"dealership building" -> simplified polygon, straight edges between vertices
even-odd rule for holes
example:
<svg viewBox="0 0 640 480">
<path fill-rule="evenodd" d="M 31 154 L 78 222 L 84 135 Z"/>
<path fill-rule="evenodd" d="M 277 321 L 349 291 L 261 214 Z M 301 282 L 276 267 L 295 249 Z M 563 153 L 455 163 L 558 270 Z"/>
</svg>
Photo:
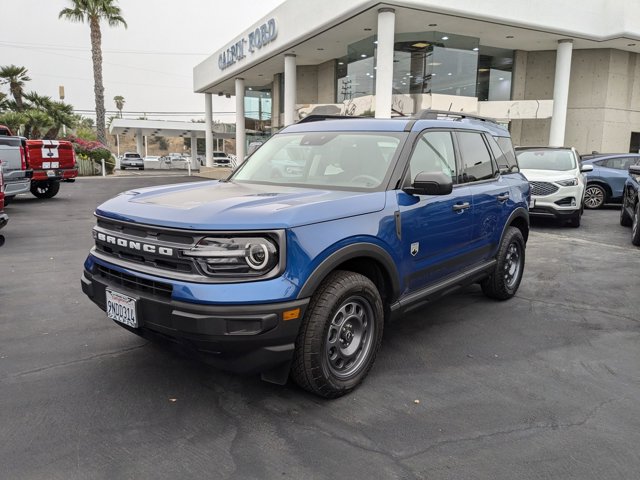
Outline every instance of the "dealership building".
<svg viewBox="0 0 640 480">
<path fill-rule="evenodd" d="M 236 95 L 236 148 L 239 159 L 246 153 L 246 118 L 253 118 L 266 135 L 311 114 L 374 115 L 381 118 L 411 114 L 427 108 L 475 113 L 508 125 L 515 145 L 572 145 L 582 153 L 594 151 L 619 152 L 638 151 L 640 144 L 640 2 L 624 0 L 482 0 L 395 0 L 382 3 L 370 0 L 287 0 L 245 31 L 241 31 L 194 69 L 194 90 L 205 97 L 206 122 L 211 125 L 212 97 Z M 213 133 L 207 136 L 207 159 L 213 150 Z"/>
</svg>

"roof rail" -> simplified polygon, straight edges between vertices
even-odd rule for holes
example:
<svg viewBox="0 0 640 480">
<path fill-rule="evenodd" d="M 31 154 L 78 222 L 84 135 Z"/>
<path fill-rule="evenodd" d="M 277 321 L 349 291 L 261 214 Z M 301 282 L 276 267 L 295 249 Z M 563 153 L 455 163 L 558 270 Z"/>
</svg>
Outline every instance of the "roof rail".
<svg viewBox="0 0 640 480">
<path fill-rule="evenodd" d="M 436 119 L 444 117 L 452 117 L 458 120 L 469 119 L 488 122 L 495 123 L 497 124 L 496 120 L 489 118 L 467 113 L 463 112 L 459 112 L 439 110 L 426 109 L 420 111 L 415 114 L 414 118 L 419 119 Z"/>
<path fill-rule="evenodd" d="M 364 117 L 356 116 L 340 115 L 336 115 L 326 114 L 328 115 L 320 114 L 313 114 L 305 117 L 297 122 L 298 124 L 305 123 L 328 120 L 350 119 L 359 118 L 366 118 Z"/>
</svg>

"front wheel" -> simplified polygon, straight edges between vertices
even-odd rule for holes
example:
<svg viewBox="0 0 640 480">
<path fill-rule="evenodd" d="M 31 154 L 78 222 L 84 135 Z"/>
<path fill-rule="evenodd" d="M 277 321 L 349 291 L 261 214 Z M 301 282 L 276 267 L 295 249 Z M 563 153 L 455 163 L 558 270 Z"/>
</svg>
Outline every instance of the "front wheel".
<svg viewBox="0 0 640 480">
<path fill-rule="evenodd" d="M 517 291 L 521 281 L 524 269 L 525 261 L 525 243 L 521 231 L 515 227 L 508 227 L 502 241 L 496 258 L 497 262 L 492 273 L 489 277 L 482 281 L 481 286 L 484 294 L 491 298 L 499 300 L 505 300 L 514 296 Z"/>
<path fill-rule="evenodd" d="M 326 278 L 313 296 L 296 341 L 291 376 L 297 384 L 306 390 L 326 398 L 336 398 L 349 392 L 358 386 L 367 375 L 373 364 L 381 343 L 384 321 L 383 306 L 380 294 L 373 282 L 361 274 L 345 271 L 335 271 Z"/>
<path fill-rule="evenodd" d="M 587 186 L 585 193 L 584 202 L 584 206 L 588 209 L 597 209 L 601 207 L 605 203 L 607 195 L 605 189 L 597 184 L 592 184 Z"/>
<path fill-rule="evenodd" d="M 632 244 L 636 246 L 640 246 L 640 201 L 637 201 L 635 207 L 632 224 Z"/>
<path fill-rule="evenodd" d="M 39 181 L 37 182 L 32 182 L 30 190 L 32 194 L 38 198 L 45 199 L 51 198 L 55 196 L 58 192 L 60 187 L 60 181 Z"/>
</svg>

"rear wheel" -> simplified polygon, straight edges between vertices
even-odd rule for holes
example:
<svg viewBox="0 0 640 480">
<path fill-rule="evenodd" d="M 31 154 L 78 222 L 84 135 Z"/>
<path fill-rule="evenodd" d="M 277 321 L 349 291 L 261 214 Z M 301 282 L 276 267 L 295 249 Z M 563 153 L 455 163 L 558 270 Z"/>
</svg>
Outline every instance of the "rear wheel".
<svg viewBox="0 0 640 480">
<path fill-rule="evenodd" d="M 480 283 L 484 294 L 489 297 L 499 300 L 505 300 L 514 296 L 518 288 L 522 278 L 525 262 L 525 243 L 521 231 L 515 227 L 508 227 L 505 233 L 496 258 L 497 262 L 491 275 Z"/>
<path fill-rule="evenodd" d="M 4 200 L 4 202 L 5 206 L 10 204 L 13 200 L 16 197 L 14 196 L 6 196 Z"/>
<path fill-rule="evenodd" d="M 606 192 L 604 188 L 596 184 L 592 184 L 587 186 L 585 193 L 584 202 L 584 206 L 588 209 L 597 209 L 603 206 L 606 200 L 607 196 Z"/>
<path fill-rule="evenodd" d="M 640 201 L 637 201 L 635 207 L 632 224 L 632 241 L 633 245 L 640 246 Z"/>
<path fill-rule="evenodd" d="M 382 301 L 376 286 L 366 277 L 357 273 L 345 271 L 335 271 L 325 279 L 313 297 L 297 338 L 291 375 L 295 382 L 308 391 L 327 398 L 334 398 L 344 395 L 358 386 L 367 375 L 373 364 L 382 339 L 384 318 Z"/>
<path fill-rule="evenodd" d="M 54 197 L 58 193 L 60 186 L 60 181 L 40 181 L 38 182 L 32 182 L 30 190 L 32 194 L 38 198 L 46 199 Z"/>
</svg>

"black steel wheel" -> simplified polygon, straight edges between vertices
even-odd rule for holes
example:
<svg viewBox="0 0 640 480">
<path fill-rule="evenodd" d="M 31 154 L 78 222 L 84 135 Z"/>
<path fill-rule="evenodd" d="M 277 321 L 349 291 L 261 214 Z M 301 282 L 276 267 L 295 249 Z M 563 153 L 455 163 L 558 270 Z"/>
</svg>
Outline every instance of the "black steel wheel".
<svg viewBox="0 0 640 480">
<path fill-rule="evenodd" d="M 358 386 L 367 375 L 373 364 L 382 339 L 384 319 L 382 300 L 374 283 L 366 277 L 357 273 L 344 271 L 335 271 L 325 279 L 312 299 L 297 338 L 291 375 L 295 382 L 306 390 L 326 398 L 334 398 L 344 395 Z"/>
<path fill-rule="evenodd" d="M 491 275 L 480 283 L 484 294 L 489 297 L 500 300 L 505 300 L 514 296 L 520 284 L 524 270 L 525 260 L 525 243 L 521 231 L 515 227 L 508 227 L 505 233 L 496 258 L 497 262 Z"/>
<path fill-rule="evenodd" d="M 590 209 L 597 209 L 603 206 L 606 201 L 607 197 L 607 193 L 603 187 L 599 185 L 595 184 L 588 185 L 585 191 L 584 204 L 585 208 Z"/>
<path fill-rule="evenodd" d="M 45 199 L 51 198 L 55 196 L 59 191 L 60 185 L 59 181 L 50 180 L 48 181 L 42 181 L 32 182 L 30 190 L 32 194 L 38 198 Z"/>
</svg>

